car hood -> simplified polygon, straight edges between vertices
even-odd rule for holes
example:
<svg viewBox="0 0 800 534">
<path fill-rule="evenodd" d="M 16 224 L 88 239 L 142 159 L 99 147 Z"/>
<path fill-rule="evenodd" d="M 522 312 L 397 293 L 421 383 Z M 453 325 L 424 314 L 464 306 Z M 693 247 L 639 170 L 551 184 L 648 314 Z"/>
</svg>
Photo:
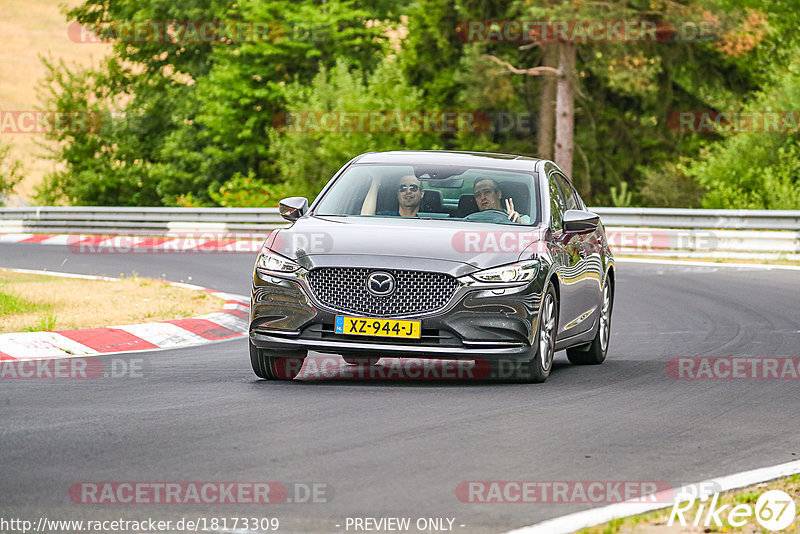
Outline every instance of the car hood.
<svg viewBox="0 0 800 534">
<path fill-rule="evenodd" d="M 268 248 L 296 261 L 308 269 L 323 266 L 340 266 L 427 270 L 443 272 L 458 276 L 487 268 L 517 261 L 525 249 L 531 250 L 531 245 L 542 241 L 541 227 L 410 218 L 318 217 L 307 216 L 298 220 L 290 227 L 273 232 L 265 242 Z"/>
</svg>

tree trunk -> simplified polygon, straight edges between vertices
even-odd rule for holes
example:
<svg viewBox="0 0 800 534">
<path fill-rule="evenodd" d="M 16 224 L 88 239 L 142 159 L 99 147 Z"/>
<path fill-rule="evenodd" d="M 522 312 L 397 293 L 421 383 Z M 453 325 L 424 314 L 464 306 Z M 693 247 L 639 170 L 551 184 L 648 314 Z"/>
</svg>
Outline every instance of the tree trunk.
<svg viewBox="0 0 800 534">
<path fill-rule="evenodd" d="M 558 81 L 557 76 L 544 75 L 540 103 L 537 137 L 538 153 L 539 158 L 552 160 L 554 156 L 555 120 L 556 93 Z M 559 60 L 559 52 L 557 43 L 543 43 L 542 48 L 542 66 L 557 68 Z"/>
<path fill-rule="evenodd" d="M 561 168 L 568 177 L 572 177 L 574 126 L 574 86 L 575 48 L 574 43 L 558 43 L 559 55 L 559 69 L 560 73 L 558 77 L 556 103 L 556 126 L 554 160 L 557 165 Z"/>
</svg>

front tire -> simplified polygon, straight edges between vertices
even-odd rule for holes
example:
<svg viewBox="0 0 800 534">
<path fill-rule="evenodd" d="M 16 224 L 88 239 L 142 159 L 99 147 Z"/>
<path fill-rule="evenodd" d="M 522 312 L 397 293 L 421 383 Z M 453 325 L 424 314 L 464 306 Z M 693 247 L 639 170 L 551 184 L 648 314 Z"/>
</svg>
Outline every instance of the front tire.
<svg viewBox="0 0 800 534">
<path fill-rule="evenodd" d="M 570 362 L 575 365 L 597 365 L 602 363 L 606 358 L 608 350 L 608 346 L 611 330 L 611 315 L 613 307 L 613 292 L 609 280 L 607 280 L 603 288 L 603 296 L 597 333 L 595 337 L 588 346 L 578 347 L 567 349 L 567 356 Z"/>
<path fill-rule="evenodd" d="M 490 362 L 491 376 L 497 378 L 509 378 L 513 381 L 528 383 L 541 383 L 547 380 L 552 368 L 558 324 L 558 303 L 556 293 L 552 285 L 548 283 L 539 312 L 537 346 L 530 349 L 536 353 L 530 361 L 509 361 L 498 360 Z"/>
<path fill-rule="evenodd" d="M 249 346 L 251 363 L 254 373 L 260 378 L 268 380 L 292 380 L 298 375 L 308 351 L 301 351 L 285 356 L 276 356 L 274 352 L 256 347 L 250 339 Z"/>
</svg>

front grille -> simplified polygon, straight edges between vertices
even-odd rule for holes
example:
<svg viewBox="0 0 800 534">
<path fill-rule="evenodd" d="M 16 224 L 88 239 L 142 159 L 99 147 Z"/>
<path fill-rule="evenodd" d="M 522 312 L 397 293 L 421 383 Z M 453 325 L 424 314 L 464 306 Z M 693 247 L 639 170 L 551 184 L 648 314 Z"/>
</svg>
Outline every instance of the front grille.
<svg viewBox="0 0 800 534">
<path fill-rule="evenodd" d="M 307 276 L 307 280 L 314 294 L 323 304 L 340 311 L 370 316 L 383 317 L 410 315 L 435 311 L 444 307 L 448 302 L 458 286 L 456 279 L 446 274 L 414 271 L 388 270 L 396 279 L 396 287 L 393 293 L 386 297 L 376 297 L 367 291 L 367 277 L 377 269 L 321 267 L 311 270 Z"/>
</svg>

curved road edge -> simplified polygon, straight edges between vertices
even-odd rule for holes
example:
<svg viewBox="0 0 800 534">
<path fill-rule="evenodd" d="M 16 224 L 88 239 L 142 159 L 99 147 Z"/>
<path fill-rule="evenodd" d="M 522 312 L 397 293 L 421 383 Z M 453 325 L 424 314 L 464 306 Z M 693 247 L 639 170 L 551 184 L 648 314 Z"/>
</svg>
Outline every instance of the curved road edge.
<svg viewBox="0 0 800 534">
<path fill-rule="evenodd" d="M 0 334 L 0 360 L 22 361 L 29 360 L 93 356 L 180 348 L 235 339 L 246 335 L 248 329 L 249 307 L 249 297 L 215 290 L 196 285 L 166 281 L 170 285 L 203 292 L 222 299 L 225 305 L 219 311 L 195 317 L 129 325 L 117 325 L 101 328 L 59 331 L 28 332 Z M 117 281 L 117 278 L 48 271 L 21 269 L 8 269 L 13 272 L 109 281 Z"/>
<path fill-rule="evenodd" d="M 605 523 L 610 521 L 671 507 L 675 504 L 692 499 L 703 501 L 712 496 L 712 494 L 736 489 L 800 473 L 800 460 L 738 473 L 683 486 L 677 490 L 665 490 L 674 497 L 658 497 L 657 493 L 653 502 L 641 503 L 641 499 L 612 504 L 567 515 L 509 531 L 505 534 L 565 534 Z"/>
</svg>

